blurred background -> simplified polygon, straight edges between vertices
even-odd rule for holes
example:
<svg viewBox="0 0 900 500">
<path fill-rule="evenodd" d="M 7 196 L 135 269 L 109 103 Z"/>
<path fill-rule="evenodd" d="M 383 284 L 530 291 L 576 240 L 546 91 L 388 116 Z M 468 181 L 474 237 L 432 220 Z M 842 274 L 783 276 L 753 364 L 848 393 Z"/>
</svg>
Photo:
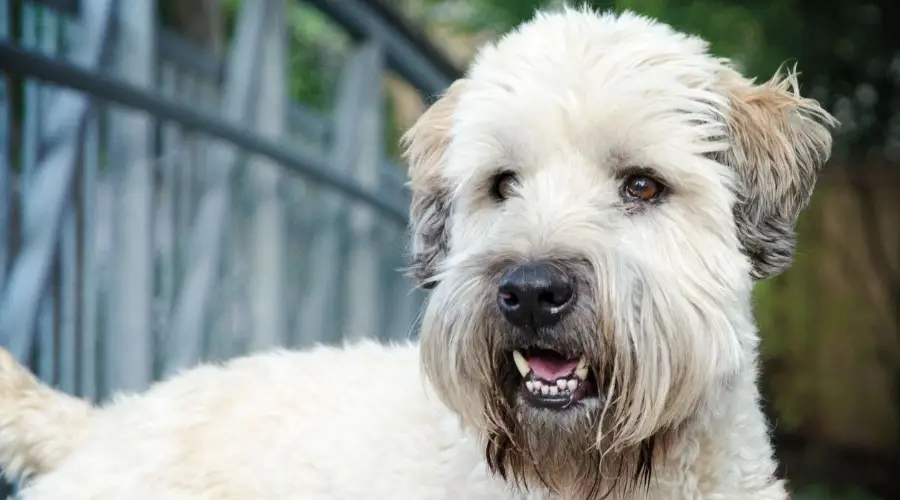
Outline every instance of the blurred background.
<svg viewBox="0 0 900 500">
<path fill-rule="evenodd" d="M 556 2 L 525 0 L 0 0 L 0 335 L 0 342 L 51 384 L 98 401 L 119 390 L 135 390 L 196 361 L 221 359 L 278 345 L 303 346 L 365 336 L 397 341 L 413 337 L 423 297 L 403 275 L 407 192 L 396 140 L 430 102 L 459 75 L 480 44 L 531 16 L 533 9 Z M 744 72 L 766 80 L 782 63 L 799 64 L 803 93 L 819 99 L 843 122 L 834 156 L 801 223 L 797 262 L 786 275 L 758 284 L 756 310 L 763 337 L 763 390 L 783 471 L 800 499 L 900 499 L 900 92 L 900 4 L 894 1 L 776 0 L 755 3 L 738 0 L 600 0 L 586 3 L 609 9 L 633 9 L 709 39 L 713 53 L 732 58 Z"/>
</svg>

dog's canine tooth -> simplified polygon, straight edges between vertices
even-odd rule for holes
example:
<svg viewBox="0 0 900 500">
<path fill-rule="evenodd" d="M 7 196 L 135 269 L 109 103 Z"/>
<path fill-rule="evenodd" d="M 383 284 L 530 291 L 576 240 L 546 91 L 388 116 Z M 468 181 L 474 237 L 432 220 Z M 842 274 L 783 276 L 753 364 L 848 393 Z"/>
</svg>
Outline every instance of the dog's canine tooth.
<svg viewBox="0 0 900 500">
<path fill-rule="evenodd" d="M 574 372 L 574 373 L 578 379 L 583 380 L 587 379 L 589 369 L 587 359 L 584 355 L 579 360 L 579 362 Z"/>
<path fill-rule="evenodd" d="M 516 366 L 520 373 L 523 377 L 527 376 L 531 371 L 530 365 L 520 351 L 514 349 L 513 354 L 513 358 Z"/>
</svg>

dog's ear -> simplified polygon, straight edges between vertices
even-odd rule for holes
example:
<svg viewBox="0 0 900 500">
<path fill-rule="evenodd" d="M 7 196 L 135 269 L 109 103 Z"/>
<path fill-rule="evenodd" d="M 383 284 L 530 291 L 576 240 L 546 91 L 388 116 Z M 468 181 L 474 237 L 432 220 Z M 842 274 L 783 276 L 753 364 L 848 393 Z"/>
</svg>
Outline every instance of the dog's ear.
<svg viewBox="0 0 900 500">
<path fill-rule="evenodd" d="M 453 83 L 437 101 L 429 107 L 411 128 L 401 137 L 401 145 L 404 151 L 403 155 L 408 164 L 412 199 L 410 214 L 411 237 L 412 241 L 410 274 L 423 288 L 430 289 L 436 284 L 433 279 L 441 262 L 447 253 L 449 241 L 448 222 L 450 211 L 450 191 L 442 172 L 449 143 L 453 115 L 460 95 L 467 82 L 461 78 Z"/>
<path fill-rule="evenodd" d="M 799 96 L 796 72 L 778 73 L 766 83 L 757 85 L 729 69 L 724 72 L 721 82 L 729 103 L 727 117 L 729 148 L 723 154 L 725 162 L 737 172 L 739 198 L 734 211 L 740 241 L 752 262 L 752 277 L 757 280 L 774 276 L 786 270 L 792 264 L 796 242 L 795 227 L 798 216 L 808 203 L 820 171 L 830 156 L 832 145 L 831 130 L 838 122 L 815 101 Z"/>
</svg>

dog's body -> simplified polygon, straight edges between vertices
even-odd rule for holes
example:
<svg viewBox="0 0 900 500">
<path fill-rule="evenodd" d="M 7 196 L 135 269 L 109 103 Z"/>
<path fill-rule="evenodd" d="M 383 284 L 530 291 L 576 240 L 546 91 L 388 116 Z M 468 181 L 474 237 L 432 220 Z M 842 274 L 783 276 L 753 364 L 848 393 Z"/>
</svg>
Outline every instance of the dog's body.
<svg viewBox="0 0 900 500">
<path fill-rule="evenodd" d="M 18 465 L 9 471 L 38 478 L 23 490 L 23 499 L 169 499 L 173 500 L 326 499 L 496 499 L 501 483 L 489 477 L 484 467 L 479 468 L 480 451 L 449 411 L 427 391 L 420 375 L 416 346 L 383 346 L 365 341 L 342 349 L 322 347 L 304 352 L 283 351 L 236 359 L 221 366 L 204 366 L 189 370 L 137 396 L 121 396 L 105 408 L 92 409 L 87 419 L 81 406 L 62 407 L 61 394 L 45 391 L 14 406 L 3 400 L 0 436 L 5 450 L 16 449 L 18 454 L 4 456 L 4 463 Z M 6 354 L 0 363 L 4 374 L 20 377 L 22 388 L 38 383 L 24 372 L 15 373 L 15 361 Z M 65 428 L 59 426 L 62 414 L 75 415 Z M 40 447 L 26 445 L 33 434 L 39 436 Z"/>
<path fill-rule="evenodd" d="M 88 409 L 61 394 L 44 389 L 5 352 L 0 361 L 5 380 L 15 379 L 35 397 L 18 399 L 17 407 L 4 400 L 0 416 L 4 463 L 14 465 L 10 472 L 39 479 L 24 489 L 22 499 L 110 500 L 115 499 L 219 500 L 384 499 L 451 500 L 558 499 L 538 489 L 526 494 L 489 473 L 477 432 L 461 427 L 458 417 L 439 402 L 421 377 L 416 345 L 384 346 L 365 341 L 338 349 L 322 347 L 303 352 L 280 351 L 237 359 L 220 366 L 204 366 L 189 370 L 139 396 L 121 396 L 105 408 Z M 695 438 L 681 440 L 669 459 L 661 460 L 648 492 L 640 491 L 630 498 L 660 500 L 707 498 L 708 490 L 723 493 L 719 498 L 749 498 L 784 500 L 783 489 L 772 481 L 771 461 L 765 441 L 766 430 L 755 404 L 743 409 L 739 400 L 754 399 L 753 394 L 735 396 L 735 406 L 721 411 L 731 428 L 717 437 L 698 427 Z M 39 440 L 29 447 L 31 436 Z"/>
<path fill-rule="evenodd" d="M 38 386 L 6 357 L 0 388 L 0 460 L 13 473 L 34 473 L 35 479 L 23 492 L 23 500 L 144 498 L 289 500 L 311 498 L 650 500 L 703 499 L 784 500 L 756 387 L 758 338 L 751 307 L 752 282 L 786 270 L 793 256 L 795 223 L 830 152 L 832 118 L 814 102 L 798 96 L 793 74 L 758 85 L 740 76 L 727 62 L 709 55 L 704 42 L 642 17 L 565 9 L 540 15 L 480 52 L 465 78 L 455 82 L 404 137 L 412 186 L 413 274 L 430 292 L 418 346 L 382 347 L 368 343 L 296 354 L 266 354 L 234 361 L 225 369 L 201 367 L 100 411 Z"/>
</svg>

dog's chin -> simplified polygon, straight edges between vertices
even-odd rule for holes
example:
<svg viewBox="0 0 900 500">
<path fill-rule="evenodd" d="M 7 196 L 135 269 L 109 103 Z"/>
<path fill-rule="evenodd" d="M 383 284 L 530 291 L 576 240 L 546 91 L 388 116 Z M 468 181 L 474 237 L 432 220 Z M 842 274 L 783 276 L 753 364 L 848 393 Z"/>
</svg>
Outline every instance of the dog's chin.
<svg viewBox="0 0 900 500">
<path fill-rule="evenodd" d="M 608 378 L 597 372 L 586 355 L 565 353 L 545 346 L 529 346 L 511 350 L 508 355 L 509 370 L 504 370 L 512 375 L 507 383 L 507 393 L 521 414 L 541 416 L 541 419 L 558 417 L 573 418 L 598 414 L 602 406 L 605 393 L 604 386 Z"/>
</svg>

